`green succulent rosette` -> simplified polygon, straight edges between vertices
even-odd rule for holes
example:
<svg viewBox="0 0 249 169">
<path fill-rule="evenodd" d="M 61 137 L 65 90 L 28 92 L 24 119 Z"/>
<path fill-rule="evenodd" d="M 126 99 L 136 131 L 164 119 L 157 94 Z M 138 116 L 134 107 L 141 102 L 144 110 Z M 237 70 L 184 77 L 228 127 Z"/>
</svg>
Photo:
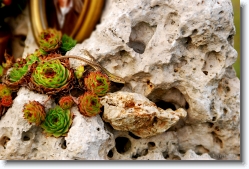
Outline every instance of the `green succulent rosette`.
<svg viewBox="0 0 249 169">
<path fill-rule="evenodd" d="M 60 137 L 61 136 L 66 136 L 72 123 L 73 119 L 73 115 L 70 111 L 69 109 L 63 110 L 60 106 L 56 106 L 56 107 L 51 109 L 47 112 L 45 120 L 41 125 L 41 126 L 44 130 L 44 133 L 48 136 Z"/>
<path fill-rule="evenodd" d="M 97 95 L 89 91 L 88 91 L 83 94 L 83 95 L 78 98 L 78 106 L 80 113 L 88 117 L 95 116 L 101 112 L 101 108 L 102 106 L 99 99 Z"/>
<path fill-rule="evenodd" d="M 8 71 L 6 75 L 4 75 L 3 82 L 4 83 L 8 86 L 14 91 L 14 90 L 18 90 L 20 87 L 22 85 L 26 83 L 26 79 L 29 74 L 30 67 L 27 64 L 25 59 L 20 59 L 20 60 L 13 64 L 11 68 Z"/>
<path fill-rule="evenodd" d="M 40 48 L 47 52 L 50 52 L 55 50 L 59 48 L 61 44 L 61 41 L 62 35 L 61 31 L 57 31 L 59 30 L 48 28 L 50 29 L 47 29 L 43 31 L 39 34 L 38 41 Z"/>
<path fill-rule="evenodd" d="M 88 90 L 92 91 L 94 93 L 99 96 L 104 96 L 109 90 L 110 86 L 110 82 L 108 76 L 104 74 L 99 71 L 95 71 L 97 72 L 90 72 L 90 74 L 86 77 L 84 79 L 84 83 L 87 89 Z"/>
<path fill-rule="evenodd" d="M 28 65 L 24 65 L 23 67 L 13 67 L 10 71 L 8 75 L 9 78 L 8 78 L 11 83 L 16 82 L 22 79 L 28 72 Z"/>
<path fill-rule="evenodd" d="M 35 123 L 37 126 L 41 124 L 45 119 L 46 114 L 45 109 L 45 107 L 43 105 L 36 101 L 31 101 L 28 103 L 24 104 L 23 113 L 24 113 L 23 117 L 31 124 L 31 123 Z"/>
<path fill-rule="evenodd" d="M 38 63 L 38 65 L 34 68 L 32 73 L 31 76 L 31 82 L 35 85 L 34 90 L 35 90 L 41 93 L 52 94 L 54 94 L 60 91 L 67 89 L 69 89 L 71 80 L 73 79 L 73 74 L 72 70 L 67 68 L 63 63 L 58 60 L 54 60 L 50 61 L 47 61 Z"/>
<path fill-rule="evenodd" d="M 61 41 L 62 42 L 60 48 L 60 50 L 63 55 L 68 51 L 70 50 L 75 46 L 77 41 L 75 40 L 69 36 L 65 34 L 63 34 Z"/>
</svg>

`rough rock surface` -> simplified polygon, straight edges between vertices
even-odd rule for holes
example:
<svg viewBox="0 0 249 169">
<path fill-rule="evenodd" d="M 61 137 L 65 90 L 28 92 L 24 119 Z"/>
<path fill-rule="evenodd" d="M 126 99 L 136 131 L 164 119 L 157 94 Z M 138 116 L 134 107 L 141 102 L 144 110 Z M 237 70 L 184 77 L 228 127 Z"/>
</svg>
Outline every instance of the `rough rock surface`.
<svg viewBox="0 0 249 169">
<path fill-rule="evenodd" d="M 44 138 L 39 128 L 27 124 L 20 114 L 22 105 L 30 98 L 44 100 L 46 96 L 35 94 L 25 89 L 20 90 L 12 106 L 0 122 L 0 159 L 121 159 L 168 160 L 201 159 L 240 160 L 240 81 L 236 76 L 232 66 L 238 56 L 233 47 L 233 37 L 235 33 L 231 0 L 180 0 L 174 1 L 166 0 L 107 0 L 100 24 L 96 28 L 91 37 L 71 50 L 67 54 L 79 55 L 83 57 L 82 49 L 87 49 L 108 71 L 124 78 L 127 83 L 123 86 L 115 86 L 122 91 L 144 95 L 162 109 L 170 108 L 174 110 L 181 108 L 187 112 L 186 119 L 181 119 L 164 133 L 148 138 L 141 138 L 128 131 L 116 131 L 110 124 L 103 122 L 100 116 L 92 118 L 83 117 L 78 113 L 77 108 L 72 108 L 76 116 L 67 137 L 58 139 L 52 138 Z M 32 53 L 32 38 L 30 35 L 26 42 L 26 53 Z M 71 65 L 76 66 L 81 63 L 71 58 Z M 111 113 L 106 111 L 105 114 Z"/>
<path fill-rule="evenodd" d="M 114 129 L 124 131 L 129 131 L 138 136 L 142 138 L 150 137 L 164 132 L 179 121 L 180 118 L 186 118 L 187 113 L 184 109 L 180 108 L 175 111 L 171 109 L 163 110 L 162 108 L 158 108 L 155 104 L 148 99 L 142 95 L 134 93 L 124 92 L 118 92 L 114 93 L 110 93 L 102 98 L 101 103 L 104 107 L 104 112 L 102 118 L 105 122 L 109 122 Z"/>
<path fill-rule="evenodd" d="M 13 106 L 9 109 L 6 115 L 1 119 L 0 128 L 0 159 L 17 160 L 33 159 L 42 160 L 69 160 L 73 159 L 77 160 L 81 159 L 82 160 L 86 159 L 93 160 L 95 159 L 100 160 L 105 158 L 107 152 L 103 152 L 99 149 L 101 146 L 108 147 L 110 135 L 104 129 L 104 124 L 100 117 L 98 116 L 91 118 L 83 117 L 78 111 L 78 107 L 73 107 L 71 110 L 75 116 L 73 120 L 73 123 L 67 136 L 59 138 L 49 137 L 45 137 L 45 134 L 42 134 L 42 129 L 34 125 L 30 125 L 23 117 L 22 106 L 30 100 L 35 100 L 43 104 L 48 99 L 47 95 L 43 95 L 32 92 L 25 88 L 21 88 L 18 93 L 18 96 L 15 98 Z M 53 106 L 52 100 L 51 99 L 45 105 L 47 110 Z"/>
</svg>

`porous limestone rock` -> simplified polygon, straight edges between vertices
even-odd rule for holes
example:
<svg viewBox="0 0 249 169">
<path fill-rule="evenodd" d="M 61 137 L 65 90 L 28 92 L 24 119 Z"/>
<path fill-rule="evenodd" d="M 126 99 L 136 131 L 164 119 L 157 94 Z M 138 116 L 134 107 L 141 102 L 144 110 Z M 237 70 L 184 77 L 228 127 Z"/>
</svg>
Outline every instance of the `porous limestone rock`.
<svg viewBox="0 0 249 169">
<path fill-rule="evenodd" d="M 114 129 L 119 130 L 125 131 L 129 131 L 138 136 L 142 138 L 150 137 L 164 132 L 179 121 L 180 118 L 186 117 L 187 113 L 184 109 L 180 108 L 175 111 L 171 109 L 164 110 L 156 106 L 154 102 L 148 101 L 150 100 L 140 94 L 125 92 L 118 92 L 114 93 L 110 93 L 102 98 L 101 103 L 104 107 L 104 112 L 102 118 L 104 121 L 110 123 Z"/>
<path fill-rule="evenodd" d="M 75 107 L 73 110 L 76 115 L 67 137 L 63 138 L 44 138 L 40 129 L 27 123 L 20 114 L 24 95 L 34 95 L 30 91 L 23 89 L 19 93 L 12 106 L 0 122 L 0 159 L 111 159 L 120 160 L 124 159 L 163 160 L 197 159 L 199 156 L 207 159 L 230 160 L 240 160 L 240 81 L 236 76 L 232 66 L 238 56 L 233 47 L 233 37 L 235 33 L 231 0 L 174 0 L 106 0 L 105 7 L 100 21 L 90 38 L 77 45 L 66 54 L 84 56 L 82 49 L 88 50 L 101 65 L 114 74 L 123 77 L 126 81 L 125 85 L 112 84 L 123 92 L 137 93 L 146 97 L 160 108 L 165 109 L 171 108 L 172 110 L 183 109 L 187 112 L 186 118 L 181 119 L 173 126 L 163 133 L 147 138 L 141 138 L 128 131 L 117 131 L 110 124 L 103 122 L 100 116 L 92 118 L 87 118 L 80 115 Z M 31 36 L 26 41 L 25 53 L 32 53 L 34 41 Z M 71 66 L 75 67 L 83 63 L 70 58 Z M 46 96 L 36 95 L 35 100 Z M 110 112 L 106 110 L 104 114 L 112 113 Z M 63 146 L 66 140 L 66 148 Z"/>
<path fill-rule="evenodd" d="M 110 134 L 104 130 L 104 124 L 100 117 L 98 116 L 91 118 L 85 117 L 80 114 L 77 107 L 73 107 L 71 111 L 75 116 L 73 120 L 73 123 L 66 137 L 55 138 L 53 137 L 46 137 L 41 128 L 35 125 L 29 124 L 27 120 L 23 118 L 23 114 L 22 110 L 24 104 L 31 100 L 35 100 L 43 104 L 45 103 L 46 111 L 50 108 L 54 106 L 54 104 L 52 100 L 47 101 L 49 96 L 39 94 L 32 92 L 25 88 L 21 88 L 18 93 L 18 95 L 15 99 L 12 107 L 8 111 L 6 115 L 1 118 L 0 125 L 0 159 L 7 160 L 25 160 L 29 159 L 36 160 L 82 160 L 86 159 L 93 160 L 101 160 L 106 159 L 107 152 L 101 151 L 99 147 L 108 147 L 112 142 L 108 141 Z"/>
</svg>

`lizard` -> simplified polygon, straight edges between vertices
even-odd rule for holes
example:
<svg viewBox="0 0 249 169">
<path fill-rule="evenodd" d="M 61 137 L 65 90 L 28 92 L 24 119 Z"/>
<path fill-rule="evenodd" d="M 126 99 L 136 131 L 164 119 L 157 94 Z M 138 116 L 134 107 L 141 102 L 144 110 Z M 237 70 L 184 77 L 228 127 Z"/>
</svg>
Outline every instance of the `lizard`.
<svg viewBox="0 0 249 169">
<path fill-rule="evenodd" d="M 94 68 L 95 70 L 99 70 L 106 74 L 109 78 L 112 81 L 118 83 L 125 83 L 125 80 L 122 78 L 111 73 L 106 69 L 98 63 L 96 61 L 92 61 L 81 57 L 80 56 L 72 55 L 68 55 L 64 56 L 61 56 L 53 58 L 47 61 L 57 60 L 58 59 L 62 59 L 71 58 L 80 60 L 88 64 Z M 94 57 L 88 52 L 89 51 L 84 50 L 83 49 L 83 53 L 88 56 L 92 58 Z"/>
</svg>

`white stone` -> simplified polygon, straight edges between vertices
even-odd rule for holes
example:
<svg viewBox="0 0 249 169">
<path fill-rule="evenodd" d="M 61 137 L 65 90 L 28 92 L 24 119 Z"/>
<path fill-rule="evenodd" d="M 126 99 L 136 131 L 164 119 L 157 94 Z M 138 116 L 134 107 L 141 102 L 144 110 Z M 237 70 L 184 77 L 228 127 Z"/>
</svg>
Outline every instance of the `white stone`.
<svg viewBox="0 0 249 169">
<path fill-rule="evenodd" d="M 114 129 L 119 130 L 125 131 L 129 131 L 138 136 L 142 138 L 150 137 L 164 132 L 172 126 L 176 124 L 180 119 L 186 117 L 187 113 L 184 109 L 180 108 L 175 111 L 171 109 L 164 110 L 158 107 L 152 102 L 147 99 L 147 98 L 140 94 L 125 92 L 118 92 L 114 93 L 110 93 L 105 96 L 101 99 L 101 103 L 104 107 L 104 112 L 102 117 L 104 121 L 110 123 Z"/>
<path fill-rule="evenodd" d="M 106 132 L 104 129 L 104 124 L 100 117 L 98 116 L 91 118 L 85 117 L 79 113 L 77 107 L 73 107 L 71 111 L 75 116 L 73 120 L 73 123 L 66 137 L 55 138 L 53 137 L 46 137 L 41 128 L 34 125 L 30 125 L 23 117 L 22 106 L 30 100 L 36 100 L 42 104 L 49 98 L 45 95 L 37 94 L 25 88 L 21 88 L 18 93 L 18 95 L 15 99 L 12 107 L 8 111 L 5 116 L 3 116 L 0 122 L 0 159 L 11 160 L 37 159 L 38 160 L 44 159 L 45 160 L 83 160 L 87 159 L 96 160 L 101 160 L 106 159 L 107 152 L 100 150 L 100 147 L 108 148 L 111 143 L 110 141 L 107 142 L 111 134 Z M 45 103 L 46 110 L 54 106 L 52 100 L 50 100 Z"/>
<path fill-rule="evenodd" d="M 127 82 L 120 90 L 144 95 L 154 103 L 170 103 L 177 109 L 181 108 L 187 110 L 187 117 L 176 124 L 163 133 L 149 138 L 137 138 L 125 131 L 118 131 L 102 121 L 99 116 L 92 119 L 77 115 L 73 122 L 73 125 L 65 139 L 69 144 L 65 150 L 60 147 L 62 139 L 49 138 L 45 139 L 39 128 L 27 124 L 20 115 L 22 104 L 18 102 L 24 94 L 33 95 L 29 90 L 21 90 L 12 107 L 0 121 L 0 138 L 5 134 L 11 139 L 6 145 L 6 150 L 0 145 L 0 159 L 49 159 L 108 159 L 118 160 L 127 159 L 155 159 L 159 160 L 194 159 L 199 158 L 225 160 L 240 160 L 240 81 L 236 76 L 232 66 L 238 56 L 233 47 L 233 37 L 235 33 L 235 28 L 233 22 L 233 14 L 231 0 L 196 0 L 192 1 L 186 0 L 176 1 L 154 0 L 107 0 L 105 6 L 100 23 L 89 39 L 75 46 L 68 54 L 83 56 L 82 49 L 87 49 L 101 65 L 114 74 L 123 77 Z M 120 141 L 115 145 L 115 140 L 121 136 L 130 139 L 129 143 L 121 145 Z M 30 50 L 33 43 L 30 32 L 25 44 Z M 21 135 L 26 132 L 30 133 L 30 141 L 22 141 Z M 71 66 L 76 66 L 82 62 L 72 60 Z M 194 152 L 198 157 L 188 157 Z M 39 100 L 46 96 L 36 95 Z M 77 131 L 83 131 L 86 125 L 85 134 Z M 122 150 L 118 153 L 117 149 Z M 99 127 L 100 131 L 95 129 Z M 93 144 L 97 146 L 92 148 Z M 155 146 L 151 147 L 154 142 Z"/>
</svg>

